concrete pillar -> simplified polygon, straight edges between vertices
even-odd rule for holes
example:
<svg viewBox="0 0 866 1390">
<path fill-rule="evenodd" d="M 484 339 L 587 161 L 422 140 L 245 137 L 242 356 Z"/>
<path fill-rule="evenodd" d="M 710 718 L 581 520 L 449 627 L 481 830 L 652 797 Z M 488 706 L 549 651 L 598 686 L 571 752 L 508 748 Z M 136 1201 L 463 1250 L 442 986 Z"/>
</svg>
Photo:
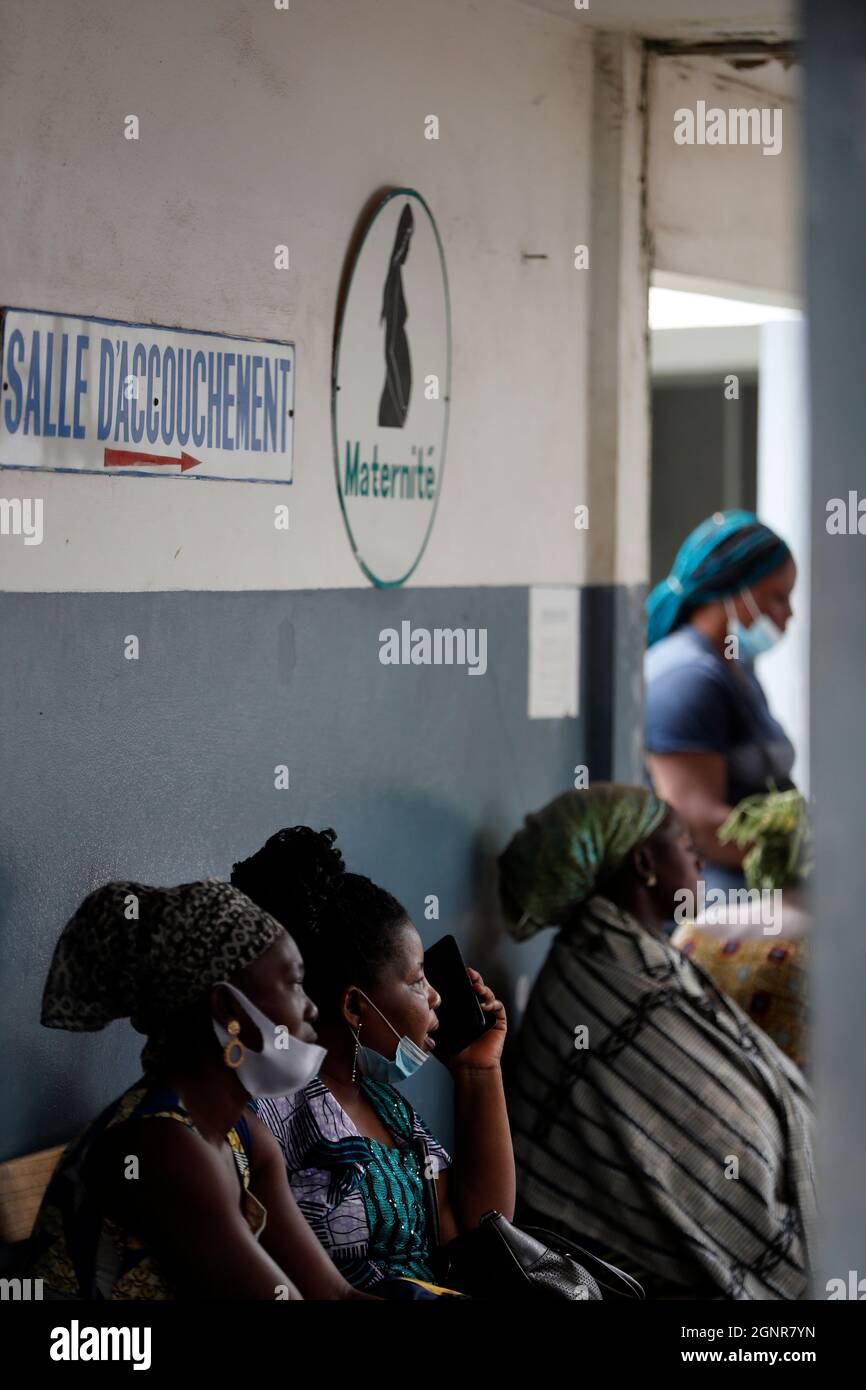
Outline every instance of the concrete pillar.
<svg viewBox="0 0 866 1390">
<path fill-rule="evenodd" d="M 864 377 L 864 326 L 866 322 L 866 265 L 863 232 L 866 219 L 866 9 L 861 0 L 806 0 L 808 246 L 807 251 L 812 476 L 811 783 L 816 806 L 815 933 L 813 1068 L 818 1111 L 818 1164 L 821 1204 L 814 1296 L 826 1298 L 826 1281 L 855 1271 L 866 1277 L 866 1186 L 862 1180 L 866 1147 L 866 1048 L 864 1044 L 864 994 L 866 970 L 864 807 L 866 803 L 866 730 L 863 693 L 866 686 L 866 536 L 827 534 L 827 500 L 866 490 L 862 453 L 866 436 L 866 381 Z"/>
<path fill-rule="evenodd" d="M 643 614 L 641 604 L 649 570 L 649 456 L 647 342 L 648 258 L 643 233 L 644 60 L 641 43 L 634 36 L 599 33 L 594 38 L 593 85 L 591 221 L 586 240 L 590 251 L 587 422 L 587 480 L 590 521 L 585 574 L 613 589 L 612 604 L 604 615 L 614 626 L 605 666 L 586 671 L 585 679 L 608 691 L 611 708 L 606 774 L 628 781 L 640 779 L 642 763 L 641 666 Z"/>
</svg>

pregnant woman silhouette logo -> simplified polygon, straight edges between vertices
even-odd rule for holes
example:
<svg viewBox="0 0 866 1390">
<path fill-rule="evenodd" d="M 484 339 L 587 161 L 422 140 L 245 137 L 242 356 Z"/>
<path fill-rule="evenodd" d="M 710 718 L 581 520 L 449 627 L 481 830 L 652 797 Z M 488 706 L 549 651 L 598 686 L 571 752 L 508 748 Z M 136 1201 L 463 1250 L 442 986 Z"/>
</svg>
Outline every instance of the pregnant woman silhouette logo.
<svg viewBox="0 0 866 1390">
<path fill-rule="evenodd" d="M 431 211 L 418 192 L 400 187 L 386 194 L 361 225 L 360 241 L 346 266 L 335 332 L 331 404 L 336 479 L 342 512 L 353 551 L 366 576 L 379 587 L 403 584 L 419 564 L 431 532 L 442 483 L 450 400 L 450 310 L 443 248 Z"/>
<path fill-rule="evenodd" d="M 381 427 L 403 428 L 408 413 L 412 382 L 411 360 L 408 339 L 405 328 L 407 309 L 403 285 L 402 268 L 408 256 L 414 223 L 411 205 L 407 202 L 401 214 L 388 267 L 384 288 L 381 321 L 386 326 L 384 343 L 386 376 L 379 407 L 378 422 Z"/>
</svg>

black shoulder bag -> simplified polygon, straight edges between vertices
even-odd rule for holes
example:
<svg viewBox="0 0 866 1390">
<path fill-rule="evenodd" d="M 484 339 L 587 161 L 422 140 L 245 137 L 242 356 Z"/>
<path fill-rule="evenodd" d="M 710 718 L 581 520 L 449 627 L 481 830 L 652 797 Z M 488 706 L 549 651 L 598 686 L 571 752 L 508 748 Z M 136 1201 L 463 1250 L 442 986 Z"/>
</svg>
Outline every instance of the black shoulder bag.
<svg viewBox="0 0 866 1390">
<path fill-rule="evenodd" d="M 477 1226 L 441 1247 L 438 1199 L 434 1178 L 429 1175 L 428 1150 L 422 1135 L 412 1143 L 419 1161 L 430 1246 L 436 1260 L 436 1279 L 478 1300 L 516 1297 L 568 1299 L 574 1301 L 598 1301 L 606 1297 L 644 1299 L 644 1291 L 632 1277 L 561 1236 L 538 1227 L 519 1229 L 496 1210 L 487 1211 Z"/>
</svg>

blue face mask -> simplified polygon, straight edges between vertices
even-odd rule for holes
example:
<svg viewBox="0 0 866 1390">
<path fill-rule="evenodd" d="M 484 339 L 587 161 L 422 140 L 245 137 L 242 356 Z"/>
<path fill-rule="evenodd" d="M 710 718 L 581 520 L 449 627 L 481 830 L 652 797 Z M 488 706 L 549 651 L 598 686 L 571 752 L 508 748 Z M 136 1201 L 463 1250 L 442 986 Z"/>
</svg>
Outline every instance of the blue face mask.
<svg viewBox="0 0 866 1390">
<path fill-rule="evenodd" d="M 357 1065 L 360 1072 L 375 1081 L 391 1084 L 398 1084 L 412 1075 L 427 1061 L 430 1054 L 422 1050 L 406 1035 L 401 1036 L 364 992 L 358 991 L 385 1021 L 398 1038 L 395 1059 L 388 1059 L 376 1051 L 359 1044 L 359 1034 L 355 1033 L 357 1047 Z"/>
<path fill-rule="evenodd" d="M 770 617 L 759 609 L 750 590 L 743 589 L 742 596 L 753 617 L 752 625 L 746 628 L 737 617 L 733 604 L 730 600 L 726 600 L 725 605 L 728 618 L 728 634 L 738 640 L 738 658 L 752 661 L 757 657 L 775 647 L 784 635 Z"/>
</svg>

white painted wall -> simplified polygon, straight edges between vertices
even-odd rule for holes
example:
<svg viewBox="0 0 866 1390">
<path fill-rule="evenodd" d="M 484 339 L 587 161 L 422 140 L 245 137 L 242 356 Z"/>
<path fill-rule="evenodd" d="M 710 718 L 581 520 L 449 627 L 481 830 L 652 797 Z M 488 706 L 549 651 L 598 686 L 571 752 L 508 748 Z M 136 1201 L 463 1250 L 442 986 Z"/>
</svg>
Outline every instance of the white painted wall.
<svg viewBox="0 0 866 1390">
<path fill-rule="evenodd" d="M 794 614 L 783 641 L 760 661 L 760 675 L 771 705 L 795 745 L 796 756 L 792 777 L 807 796 L 810 788 L 809 690 L 810 653 L 811 529 L 807 336 L 806 319 L 796 321 L 767 323 L 760 328 L 760 351 L 757 509 L 760 516 L 788 542 L 797 563 L 798 577 L 792 600 Z"/>
<path fill-rule="evenodd" d="M 716 58 L 655 57 L 650 64 L 648 146 L 648 229 L 652 243 L 653 270 L 669 286 L 792 305 L 802 297 L 799 232 L 802 175 L 797 76 L 773 66 L 753 69 L 748 82 L 733 79 L 731 65 Z M 806 381 L 806 330 L 803 321 L 779 321 L 752 328 L 670 330 L 653 334 L 652 365 L 654 375 L 681 375 L 691 371 L 718 370 L 720 385 L 724 373 L 759 366 L 758 514 L 790 543 L 800 571 L 793 601 L 795 613 L 783 643 L 761 661 L 759 673 L 770 703 L 798 750 L 793 776 L 806 792 L 809 786 L 809 721 L 808 694 L 810 531 Z M 781 153 L 772 157 L 751 146 L 677 145 L 674 140 L 675 110 L 695 107 L 700 99 L 716 107 L 781 107 L 783 140 Z"/>
<path fill-rule="evenodd" d="M 778 63 L 750 70 L 748 79 L 738 77 L 730 64 L 717 58 L 659 56 L 650 62 L 648 148 L 648 229 L 651 237 L 653 270 L 685 275 L 796 296 L 800 290 L 800 133 L 797 76 L 778 72 Z M 674 140 L 674 112 L 681 107 L 695 110 L 699 100 L 718 108 L 779 107 L 782 112 L 782 149 L 778 155 L 764 155 L 758 146 L 677 145 Z"/>
<path fill-rule="evenodd" d="M 1 587 L 20 590 L 340 587 L 365 584 L 345 534 L 334 481 L 329 406 L 330 364 L 337 288 L 352 227 L 372 192 L 383 185 L 415 185 L 429 201 L 443 237 L 450 279 L 454 345 L 451 426 L 440 507 L 425 558 L 412 579 L 418 585 L 557 583 L 643 576 L 642 516 L 629 513 L 632 546 L 596 535 L 592 565 L 585 533 L 573 530 L 573 508 L 587 497 L 588 275 L 573 268 L 573 247 L 590 238 L 592 37 L 578 25 L 509 0 L 294 0 L 288 12 L 276 12 L 269 0 L 5 0 L 2 25 L 7 69 L 0 91 L 0 161 L 4 230 L 0 245 L 0 303 L 294 341 L 297 346 L 295 484 L 287 489 L 179 479 L 135 479 L 0 472 L 1 495 L 45 498 L 45 541 L 40 547 L 3 540 Z M 638 265 L 623 258 L 617 284 L 633 323 L 623 326 L 631 371 L 641 379 L 643 284 Z M 638 442 L 628 465 L 641 474 L 643 399 L 635 399 L 621 438 Z M 637 182 L 616 194 L 631 219 L 624 242 L 633 248 Z M 273 505 L 289 496 L 292 531 L 273 530 Z M 290 245 L 291 271 L 273 269 L 274 245 Z M 140 142 L 123 139 L 124 116 L 140 117 Z M 424 140 L 424 117 L 440 117 L 441 140 Z M 636 99 L 628 111 L 631 159 L 638 129 Z M 523 252 L 544 253 L 549 259 L 522 262 Z M 599 524 L 617 527 L 615 506 Z"/>
</svg>

